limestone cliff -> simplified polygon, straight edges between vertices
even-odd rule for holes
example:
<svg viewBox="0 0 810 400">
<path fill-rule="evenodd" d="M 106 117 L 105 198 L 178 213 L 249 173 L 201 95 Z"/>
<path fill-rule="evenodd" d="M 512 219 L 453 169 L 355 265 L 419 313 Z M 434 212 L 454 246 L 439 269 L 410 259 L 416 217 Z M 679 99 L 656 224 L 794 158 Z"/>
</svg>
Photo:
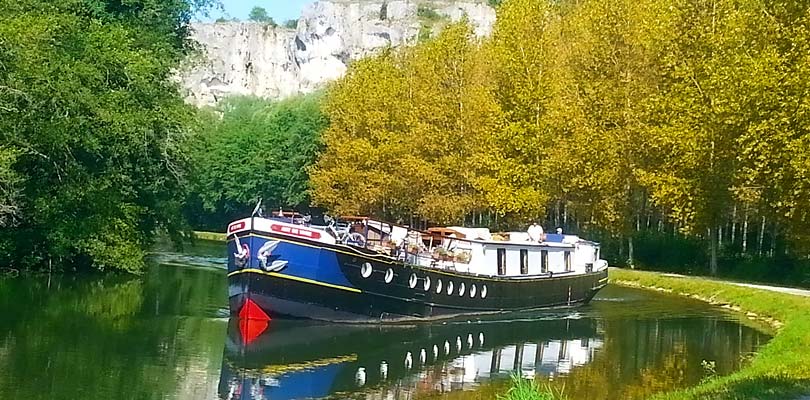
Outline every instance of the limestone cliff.
<svg viewBox="0 0 810 400">
<path fill-rule="evenodd" d="M 466 16 L 473 26 L 477 35 L 484 36 L 490 33 L 495 20 L 495 11 L 484 2 L 476 0 L 459 1 L 425 0 L 332 0 L 314 2 L 305 8 L 295 29 L 268 26 L 263 24 L 247 22 L 235 22 L 196 24 L 194 38 L 206 48 L 202 58 L 189 63 L 179 78 L 187 92 L 189 102 L 198 105 L 210 105 L 229 95 L 248 94 L 269 98 L 281 98 L 300 93 L 308 93 L 343 75 L 351 61 L 368 55 L 382 48 L 416 43 L 419 36 L 439 30 L 443 21 L 456 21 Z"/>
</svg>

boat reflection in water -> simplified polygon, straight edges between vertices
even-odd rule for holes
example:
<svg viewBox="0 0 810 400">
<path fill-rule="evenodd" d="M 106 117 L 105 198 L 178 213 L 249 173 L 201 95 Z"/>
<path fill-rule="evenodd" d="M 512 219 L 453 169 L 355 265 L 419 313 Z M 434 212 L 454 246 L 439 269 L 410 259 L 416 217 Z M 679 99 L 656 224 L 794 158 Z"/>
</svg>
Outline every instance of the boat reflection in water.
<svg viewBox="0 0 810 400">
<path fill-rule="evenodd" d="M 576 367 L 590 362 L 602 344 L 597 332 L 597 320 L 557 317 L 553 319 L 525 321 L 467 323 L 463 322 L 412 326 L 378 326 L 322 325 L 292 321 L 247 321 L 234 318 L 230 319 L 219 389 L 221 399 L 284 399 L 333 397 L 408 398 L 417 393 L 471 389 L 493 377 L 504 377 L 518 369 L 525 376 L 554 376 L 568 373 Z"/>
</svg>

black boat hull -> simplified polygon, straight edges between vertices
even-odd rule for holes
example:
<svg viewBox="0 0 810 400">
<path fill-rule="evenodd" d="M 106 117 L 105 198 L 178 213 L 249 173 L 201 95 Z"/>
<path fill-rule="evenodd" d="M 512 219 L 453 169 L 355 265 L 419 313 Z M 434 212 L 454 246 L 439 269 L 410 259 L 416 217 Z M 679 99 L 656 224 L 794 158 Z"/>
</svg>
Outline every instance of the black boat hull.
<svg viewBox="0 0 810 400">
<path fill-rule="evenodd" d="M 547 275 L 517 279 L 491 277 L 410 265 L 367 250 L 344 245 L 330 245 L 263 232 L 250 231 L 239 234 L 239 242 L 247 245 L 251 252 L 250 258 L 242 267 L 237 264 L 234 255 L 238 250 L 235 240 L 229 240 L 229 271 L 230 311 L 237 315 L 249 299 L 271 317 L 303 318 L 336 322 L 369 323 L 414 321 L 439 319 L 471 314 L 497 314 L 546 308 L 577 306 L 587 302 L 607 283 L 607 270 L 581 274 Z M 284 269 L 270 272 L 261 266 L 255 250 L 269 243 L 274 246 L 273 260 L 284 263 Z"/>
</svg>

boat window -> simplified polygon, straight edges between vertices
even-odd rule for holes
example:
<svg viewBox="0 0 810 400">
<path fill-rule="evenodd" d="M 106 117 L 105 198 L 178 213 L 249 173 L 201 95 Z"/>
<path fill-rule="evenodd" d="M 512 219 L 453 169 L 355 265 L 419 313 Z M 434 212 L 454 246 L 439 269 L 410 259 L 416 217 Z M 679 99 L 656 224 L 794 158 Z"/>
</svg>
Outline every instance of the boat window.
<svg viewBox="0 0 810 400">
<path fill-rule="evenodd" d="M 569 251 L 565 251 L 564 253 L 564 257 L 565 271 L 571 271 L 571 252 Z"/>
<path fill-rule="evenodd" d="M 454 285 L 452 281 L 449 281 L 447 285 L 447 295 L 452 295 L 453 293 Z"/>
<path fill-rule="evenodd" d="M 528 274 L 528 250 L 526 249 L 521 249 L 520 252 L 520 273 L 524 275 Z"/>
<path fill-rule="evenodd" d="M 505 275 L 506 273 L 506 249 L 500 248 L 498 249 L 497 250 L 497 259 L 498 275 Z"/>
<path fill-rule="evenodd" d="M 441 279 L 438 279 L 436 285 L 436 293 L 439 294 L 441 293 L 442 289 L 442 283 Z"/>
<path fill-rule="evenodd" d="M 391 283 L 393 279 L 394 275 L 394 273 L 392 269 L 390 267 L 389 270 L 388 268 L 384 277 L 385 283 Z"/>
<path fill-rule="evenodd" d="M 371 276 L 373 269 L 371 264 L 367 262 L 366 261 L 363 265 L 362 263 L 361 271 L 361 275 L 363 278 L 367 278 Z"/>
<path fill-rule="evenodd" d="M 481 291 L 481 298 L 486 298 L 487 296 L 487 286 L 485 285 L 483 285 Z"/>
<path fill-rule="evenodd" d="M 542 250 L 541 253 L 541 273 L 547 273 L 548 271 L 548 250 Z"/>
<path fill-rule="evenodd" d="M 470 288 L 470 297 L 473 298 L 474 298 L 477 292 L 477 289 L 475 284 L 472 284 Z"/>
<path fill-rule="evenodd" d="M 464 296 L 465 290 L 465 283 L 463 282 L 462 281 L 459 285 L 459 293 L 458 291 L 459 296 Z"/>
<path fill-rule="evenodd" d="M 424 278 L 423 287 L 425 291 L 428 291 L 430 288 L 431 284 L 431 280 L 429 276 L 427 276 Z"/>
</svg>

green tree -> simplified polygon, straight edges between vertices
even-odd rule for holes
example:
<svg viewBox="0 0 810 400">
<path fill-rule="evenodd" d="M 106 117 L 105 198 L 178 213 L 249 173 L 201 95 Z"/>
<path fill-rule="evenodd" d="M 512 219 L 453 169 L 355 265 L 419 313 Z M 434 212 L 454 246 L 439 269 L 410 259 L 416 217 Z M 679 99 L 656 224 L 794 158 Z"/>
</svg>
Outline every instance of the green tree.
<svg viewBox="0 0 810 400">
<path fill-rule="evenodd" d="M 272 17 L 270 17 L 266 9 L 262 7 L 256 6 L 250 11 L 249 16 L 249 20 L 255 22 L 264 23 L 272 26 L 276 26 L 276 24 Z"/>
<path fill-rule="evenodd" d="M 329 123 L 321 111 L 321 95 L 315 94 L 275 102 L 249 97 L 227 98 L 206 116 L 206 126 L 192 142 L 190 156 L 192 161 L 191 192 L 186 208 L 186 214 L 195 227 L 219 230 L 232 219 L 249 211 L 260 197 L 268 208 L 301 208 L 309 206 L 307 168 L 313 163 L 320 148 L 320 135 Z"/>
<path fill-rule="evenodd" d="M 0 148 L 12 150 L 17 155 L 10 166 L 19 178 L 17 225 L 0 233 L 0 264 L 15 266 L 40 266 L 54 262 L 57 266 L 88 267 L 137 271 L 143 266 L 143 250 L 158 229 L 175 231 L 183 226 L 178 210 L 182 200 L 185 159 L 181 149 L 194 119 L 194 110 L 185 104 L 171 79 L 174 69 L 194 47 L 189 37 L 191 17 L 197 6 L 205 6 L 206 1 L 72 1 L 25 0 L 0 3 L 0 97 Z"/>
</svg>

